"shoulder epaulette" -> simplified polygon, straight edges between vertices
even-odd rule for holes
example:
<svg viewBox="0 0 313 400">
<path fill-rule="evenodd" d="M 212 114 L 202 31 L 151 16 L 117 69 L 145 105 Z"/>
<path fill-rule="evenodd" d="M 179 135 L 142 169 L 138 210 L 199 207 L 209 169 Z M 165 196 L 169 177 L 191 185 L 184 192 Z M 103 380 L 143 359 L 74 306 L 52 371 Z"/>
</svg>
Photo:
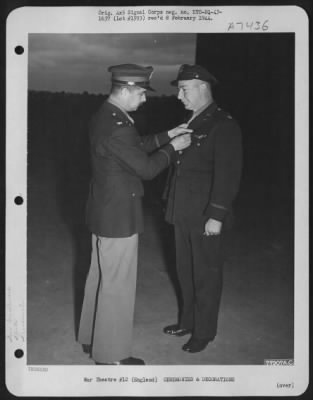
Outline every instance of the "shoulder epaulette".
<svg viewBox="0 0 313 400">
<path fill-rule="evenodd" d="M 233 119 L 231 115 L 227 112 L 223 110 L 219 107 L 217 109 L 217 114 L 218 118 L 223 119 L 227 119 L 231 120 Z"/>
</svg>

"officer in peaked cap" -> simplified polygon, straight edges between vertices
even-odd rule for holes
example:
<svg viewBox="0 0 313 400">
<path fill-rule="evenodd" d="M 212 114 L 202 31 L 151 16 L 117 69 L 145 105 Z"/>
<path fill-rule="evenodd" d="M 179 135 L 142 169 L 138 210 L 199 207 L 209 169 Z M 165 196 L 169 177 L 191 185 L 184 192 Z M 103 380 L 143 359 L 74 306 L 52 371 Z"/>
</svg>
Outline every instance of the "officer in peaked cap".
<svg viewBox="0 0 313 400">
<path fill-rule="evenodd" d="M 92 246 L 91 263 L 85 286 L 85 293 L 80 322 L 78 340 L 83 346 L 84 351 L 90 353 L 96 364 L 144 364 L 143 360 L 131 356 L 131 349 L 136 281 L 138 242 L 138 233 L 143 232 L 143 221 L 142 202 L 143 190 L 142 179 L 151 179 L 168 166 L 175 156 L 176 151 L 181 151 L 191 144 L 190 129 L 180 126 L 173 129 L 156 135 L 140 137 L 128 112 L 136 110 L 145 100 L 146 90 L 151 90 L 150 81 L 153 68 L 129 64 L 111 66 L 109 70 L 112 74 L 112 87 L 110 95 L 93 118 L 90 125 L 90 140 L 92 172 L 87 208 L 86 221 L 92 236 Z M 146 153 L 154 151 L 151 156 Z"/>
<path fill-rule="evenodd" d="M 203 67 L 198 65 L 182 65 L 175 80 L 170 83 L 178 87 L 178 98 L 192 114 L 186 125 L 192 129 L 192 145 L 185 150 L 178 152 L 177 158 L 168 180 L 165 195 L 167 199 L 166 220 L 174 225 L 175 231 L 177 273 L 182 295 L 182 304 L 179 321 L 164 328 L 165 333 L 174 336 L 192 335 L 183 346 L 183 350 L 192 353 L 202 351 L 216 337 L 219 307 L 222 291 L 222 269 L 223 263 L 222 242 L 225 229 L 231 225 L 232 205 L 238 191 L 241 172 L 242 153 L 241 146 L 241 132 L 238 124 L 229 114 L 218 107 L 213 98 L 211 87 L 217 83 L 217 79 Z"/>
</svg>

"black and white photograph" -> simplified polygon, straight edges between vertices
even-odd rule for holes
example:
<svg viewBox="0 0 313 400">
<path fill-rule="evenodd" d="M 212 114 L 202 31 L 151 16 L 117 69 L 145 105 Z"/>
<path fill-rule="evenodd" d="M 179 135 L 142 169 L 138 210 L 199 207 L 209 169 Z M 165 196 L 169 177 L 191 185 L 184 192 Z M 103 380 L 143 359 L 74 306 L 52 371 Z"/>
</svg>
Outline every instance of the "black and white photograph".
<svg viewBox="0 0 313 400">
<path fill-rule="evenodd" d="M 308 19 L 300 7 L 139 7 L 26 8 L 14 11 L 8 20 L 7 56 L 7 201 L 13 203 L 7 208 L 6 349 L 7 386 L 14 395 L 82 396 L 229 395 L 296 395 L 304 392 L 308 383 L 308 68 Z"/>
</svg>

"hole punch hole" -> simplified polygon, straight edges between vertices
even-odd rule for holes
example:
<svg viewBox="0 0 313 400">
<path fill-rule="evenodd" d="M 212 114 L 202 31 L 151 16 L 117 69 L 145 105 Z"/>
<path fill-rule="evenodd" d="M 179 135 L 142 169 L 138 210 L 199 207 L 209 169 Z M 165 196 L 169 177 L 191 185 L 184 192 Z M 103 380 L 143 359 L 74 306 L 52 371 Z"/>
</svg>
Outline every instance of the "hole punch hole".
<svg viewBox="0 0 313 400">
<path fill-rule="evenodd" d="M 24 49 L 23 46 L 19 46 L 21 45 L 15 47 L 15 53 L 19 55 L 23 54 L 24 53 Z"/>
<path fill-rule="evenodd" d="M 16 205 L 20 205 L 23 204 L 24 200 L 23 201 L 23 197 L 19 196 L 16 196 L 14 200 L 14 201 Z"/>
<path fill-rule="evenodd" d="M 22 349 L 19 349 L 15 350 L 14 354 L 16 358 L 22 358 L 24 355 L 24 351 Z"/>
</svg>

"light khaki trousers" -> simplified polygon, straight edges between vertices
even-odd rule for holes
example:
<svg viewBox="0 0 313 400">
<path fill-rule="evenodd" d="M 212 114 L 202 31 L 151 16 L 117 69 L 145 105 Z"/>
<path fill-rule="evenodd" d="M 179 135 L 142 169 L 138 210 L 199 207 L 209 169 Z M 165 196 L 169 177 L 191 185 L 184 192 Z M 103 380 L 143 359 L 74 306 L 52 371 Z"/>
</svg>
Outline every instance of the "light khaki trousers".
<svg viewBox="0 0 313 400">
<path fill-rule="evenodd" d="M 91 356 L 95 361 L 103 363 L 115 362 L 131 356 L 132 336 L 137 272 L 138 250 L 138 233 L 126 238 L 112 238 L 100 237 L 92 234 L 92 246 L 91 263 L 85 286 L 85 292 L 79 328 L 78 341 L 82 344 L 92 344 Z"/>
</svg>

